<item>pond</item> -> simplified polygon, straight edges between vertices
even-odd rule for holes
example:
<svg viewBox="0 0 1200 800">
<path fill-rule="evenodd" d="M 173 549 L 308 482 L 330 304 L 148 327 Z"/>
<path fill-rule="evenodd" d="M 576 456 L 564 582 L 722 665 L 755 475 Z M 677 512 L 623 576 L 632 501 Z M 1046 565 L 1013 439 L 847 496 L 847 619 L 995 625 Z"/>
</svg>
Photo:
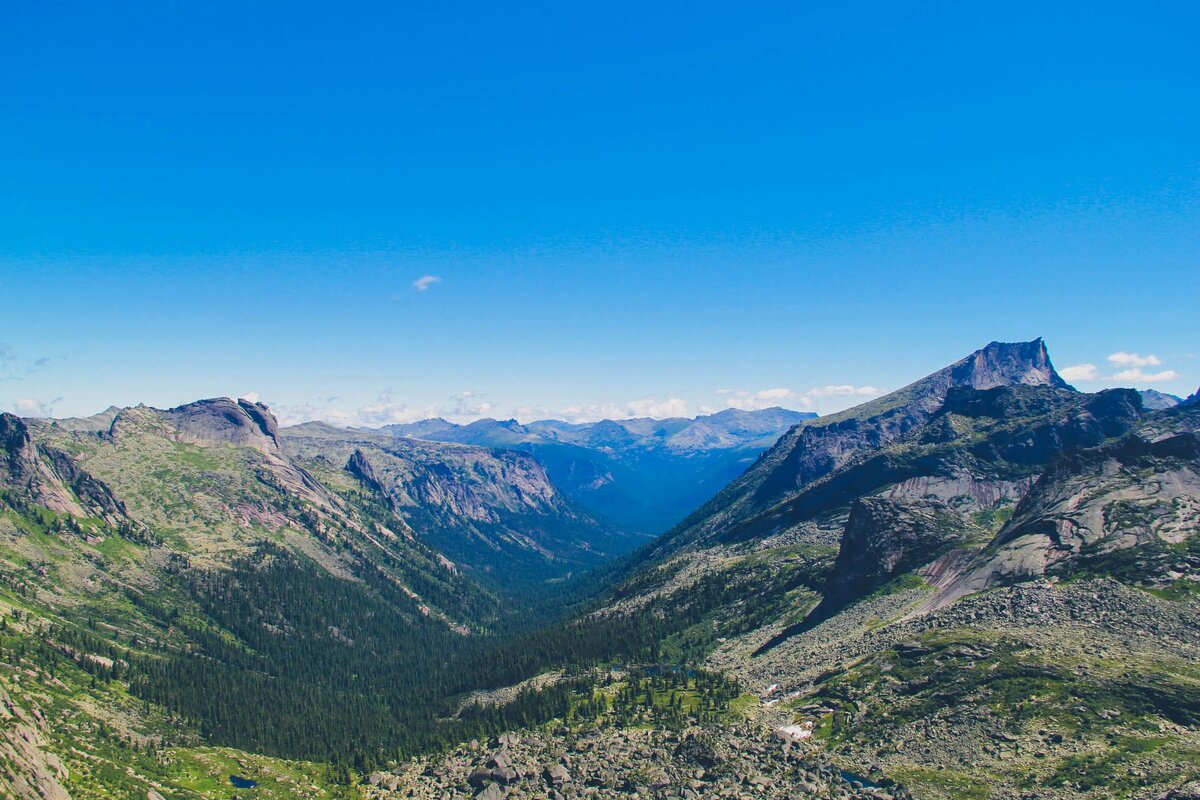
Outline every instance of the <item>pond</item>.
<svg viewBox="0 0 1200 800">
<path fill-rule="evenodd" d="M 252 788 L 257 786 L 257 782 L 250 779 L 235 775 L 230 775 L 230 783 L 237 788 Z"/>
</svg>

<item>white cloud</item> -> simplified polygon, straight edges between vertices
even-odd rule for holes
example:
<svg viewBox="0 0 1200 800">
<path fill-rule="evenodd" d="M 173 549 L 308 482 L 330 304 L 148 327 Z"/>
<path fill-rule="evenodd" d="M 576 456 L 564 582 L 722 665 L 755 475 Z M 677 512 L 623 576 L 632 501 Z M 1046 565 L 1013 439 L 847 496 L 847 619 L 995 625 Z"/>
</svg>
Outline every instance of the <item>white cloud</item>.
<svg viewBox="0 0 1200 800">
<path fill-rule="evenodd" d="M 1180 374 L 1173 370 L 1165 370 L 1155 373 L 1147 373 L 1139 368 L 1132 368 L 1121 371 L 1113 375 L 1112 379 L 1118 381 L 1128 381 L 1138 383 L 1147 383 L 1169 381 L 1177 379 Z"/>
<path fill-rule="evenodd" d="M 802 396 L 791 390 L 783 388 L 774 388 L 757 392 L 737 391 L 731 392 L 725 401 L 726 407 L 749 411 L 759 410 L 777 406 L 783 401 L 790 400 L 797 400 L 799 404 L 807 406 L 811 405 L 811 399 Z"/>
<path fill-rule="evenodd" d="M 620 403 L 591 403 L 571 405 L 554 413 L 573 423 L 595 422 L 604 419 L 626 419 L 636 417 L 664 418 L 669 417 L 689 417 L 689 409 L 686 401 L 677 397 L 670 397 L 660 400 L 654 397 L 649 397 Z"/>
<path fill-rule="evenodd" d="M 33 398 L 18 398 L 13 405 L 13 410 L 17 416 L 27 417 L 47 418 L 53 416 L 53 408 L 62 401 L 63 397 L 58 397 L 48 402 L 44 402 Z"/>
<path fill-rule="evenodd" d="M 373 402 L 353 408 L 330 407 L 339 397 L 327 397 L 320 401 L 291 405 L 281 405 L 272 409 L 282 425 L 292 425 L 314 420 L 321 420 L 335 425 L 347 427 L 376 427 L 393 424 L 402 424 L 435 417 L 442 417 L 455 422 L 473 421 L 494 411 L 496 404 L 484 399 L 482 394 L 471 390 L 465 390 L 449 397 L 445 403 L 415 404 L 398 400 L 393 390 L 385 388 Z"/>
<path fill-rule="evenodd" d="M 261 397 L 259 393 L 255 391 L 251 391 L 242 395 L 241 398 L 251 403 L 256 403 L 260 402 Z"/>
<path fill-rule="evenodd" d="M 633 416 L 645 416 L 658 418 L 673 417 L 684 417 L 688 415 L 688 405 L 684 399 L 672 397 L 660 401 L 655 398 L 647 398 L 628 402 L 627 407 Z"/>
<path fill-rule="evenodd" d="M 439 415 L 452 419 L 459 418 L 467 418 L 472 419 L 485 416 L 494 410 L 495 406 L 492 402 L 481 399 L 483 395 L 472 390 L 465 390 L 450 397 L 451 405 L 441 409 Z"/>
<path fill-rule="evenodd" d="M 1098 369 L 1096 364 L 1086 363 L 1066 367 L 1058 371 L 1060 375 L 1065 381 L 1093 381 L 1097 380 Z"/>
<path fill-rule="evenodd" d="M 1162 365 L 1162 361 L 1156 356 L 1152 354 L 1143 357 L 1140 354 L 1121 351 L 1109 355 L 1106 360 L 1117 366 L 1135 367 L 1156 366 Z"/>
<path fill-rule="evenodd" d="M 417 291 L 422 292 L 426 291 L 432 285 L 442 281 L 442 277 L 431 275 L 423 275 L 414 281 L 412 285 Z"/>
<path fill-rule="evenodd" d="M 790 404 L 810 408 L 814 405 L 814 398 L 838 397 L 842 396 L 865 397 L 879 395 L 879 390 L 873 386 L 856 386 L 845 384 L 814 387 L 802 393 L 785 388 L 774 388 L 752 392 L 743 390 L 739 391 L 726 389 L 717 390 L 717 394 L 726 396 L 726 407 L 749 411 L 758 410 L 780 405 L 781 402 L 790 401 Z"/>
</svg>

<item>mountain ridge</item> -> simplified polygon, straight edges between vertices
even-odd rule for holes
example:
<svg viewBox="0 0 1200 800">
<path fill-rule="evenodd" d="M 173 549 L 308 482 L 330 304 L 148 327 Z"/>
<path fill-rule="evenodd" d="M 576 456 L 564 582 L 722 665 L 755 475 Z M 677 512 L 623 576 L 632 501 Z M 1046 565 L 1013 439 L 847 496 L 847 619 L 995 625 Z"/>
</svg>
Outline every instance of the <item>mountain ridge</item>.
<svg viewBox="0 0 1200 800">
<path fill-rule="evenodd" d="M 1044 385 L 1074 391 L 1054 370 L 1042 338 L 1022 343 L 991 343 L 956 362 L 885 396 L 835 414 L 802 423 L 791 429 L 760 457 L 750 469 L 668 533 L 657 547 L 661 553 L 707 535 L 733 518 L 760 513 L 798 491 L 803 485 L 832 471 L 858 453 L 890 442 L 935 414 L 951 386 L 970 386 L 983 389 L 1009 384 Z"/>
<path fill-rule="evenodd" d="M 744 470 L 762 450 L 770 446 L 785 431 L 816 414 L 775 407 L 756 411 L 732 409 L 693 418 L 634 418 L 583 423 L 543 420 L 522 424 L 514 420 L 481 419 L 461 426 L 437 418 L 375 429 L 395 435 L 526 451 L 546 467 L 552 481 L 574 500 L 595 513 L 635 532 L 656 533 L 666 530 Z"/>
</svg>

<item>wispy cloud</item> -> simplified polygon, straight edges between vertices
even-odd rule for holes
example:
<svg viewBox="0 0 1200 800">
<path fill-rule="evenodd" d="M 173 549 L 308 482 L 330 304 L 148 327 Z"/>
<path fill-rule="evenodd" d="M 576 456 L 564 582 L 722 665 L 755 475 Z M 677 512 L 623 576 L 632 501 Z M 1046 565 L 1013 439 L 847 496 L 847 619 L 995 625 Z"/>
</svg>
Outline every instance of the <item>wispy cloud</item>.
<svg viewBox="0 0 1200 800">
<path fill-rule="evenodd" d="M 0 342 L 0 380 L 11 381 L 18 381 L 22 379 L 17 373 L 17 366 L 18 358 L 14 349 L 8 344 L 4 342 Z"/>
<path fill-rule="evenodd" d="M 0 342 L 0 381 L 22 381 L 27 377 L 47 367 L 54 359 L 49 356 L 42 356 L 32 360 L 23 359 L 12 346 L 4 342 Z"/>
<path fill-rule="evenodd" d="M 1098 367 L 1094 364 L 1088 363 L 1084 363 L 1066 367 L 1059 370 L 1060 376 L 1065 380 L 1070 382 L 1087 381 L 1093 381 L 1097 380 L 1098 374 Z"/>
<path fill-rule="evenodd" d="M 420 277 L 413 282 L 412 286 L 419 292 L 423 292 L 430 288 L 433 285 L 442 281 L 441 277 L 427 274 Z"/>
<path fill-rule="evenodd" d="M 19 398 L 13 402 L 12 410 L 18 416 L 25 417 L 48 418 L 53 416 L 55 406 L 62 401 L 64 397 L 58 397 L 47 402 L 32 398 Z"/>
</svg>

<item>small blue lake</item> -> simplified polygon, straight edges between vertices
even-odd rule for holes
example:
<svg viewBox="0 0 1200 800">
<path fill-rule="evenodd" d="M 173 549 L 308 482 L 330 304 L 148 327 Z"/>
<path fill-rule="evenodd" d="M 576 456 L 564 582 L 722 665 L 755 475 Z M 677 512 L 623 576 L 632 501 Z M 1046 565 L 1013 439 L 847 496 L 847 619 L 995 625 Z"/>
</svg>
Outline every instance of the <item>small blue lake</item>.
<svg viewBox="0 0 1200 800">
<path fill-rule="evenodd" d="M 234 775 L 230 775 L 229 779 L 231 784 L 235 787 L 240 788 L 252 788 L 257 786 L 257 782 L 253 780 Z"/>
</svg>

